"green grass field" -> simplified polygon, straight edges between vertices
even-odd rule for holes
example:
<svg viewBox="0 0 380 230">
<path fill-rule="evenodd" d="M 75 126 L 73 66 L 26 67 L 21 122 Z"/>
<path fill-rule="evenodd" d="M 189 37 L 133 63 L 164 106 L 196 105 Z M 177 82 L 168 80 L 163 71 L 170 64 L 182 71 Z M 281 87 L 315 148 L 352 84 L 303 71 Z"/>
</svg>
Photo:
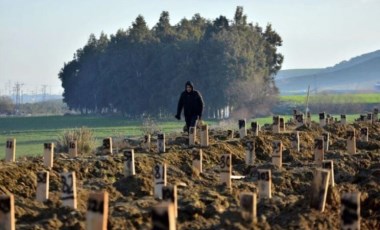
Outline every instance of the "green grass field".
<svg viewBox="0 0 380 230">
<path fill-rule="evenodd" d="M 27 155 L 41 155 L 43 151 L 43 143 L 50 142 L 55 142 L 58 138 L 66 129 L 79 128 L 84 126 L 90 128 L 94 133 L 97 145 L 100 146 L 102 139 L 110 136 L 115 137 L 129 137 L 142 135 L 143 121 L 131 121 L 121 117 L 104 117 L 82 116 L 49 116 L 47 117 L 4 117 L 0 118 L 0 143 L 2 143 L 3 149 L 0 153 L 0 159 L 3 159 L 5 154 L 5 145 L 7 138 L 16 138 L 16 151 L 17 157 Z M 185 121 L 161 121 L 156 123 L 160 130 L 166 133 L 181 131 Z M 264 117 L 255 119 L 261 126 L 267 123 L 272 123 L 272 117 Z M 351 122 L 360 115 L 347 115 L 347 120 Z M 218 121 L 206 121 L 210 126 L 218 126 Z M 237 124 L 231 123 L 228 128 L 237 129 Z M 318 116 L 313 114 L 312 120 L 317 121 Z M 288 120 L 291 116 L 285 114 L 285 120 Z M 250 120 L 247 124 L 248 128 L 253 120 Z"/>
<path fill-rule="evenodd" d="M 331 94 L 323 95 L 311 95 L 309 98 L 309 103 L 324 102 L 343 104 L 346 103 L 358 103 L 365 104 L 380 103 L 380 93 L 371 93 L 369 94 L 337 94 L 329 95 Z M 280 100 L 283 102 L 289 102 L 299 104 L 305 104 L 307 96 L 305 95 L 286 95 L 284 96 L 280 96 Z"/>
</svg>

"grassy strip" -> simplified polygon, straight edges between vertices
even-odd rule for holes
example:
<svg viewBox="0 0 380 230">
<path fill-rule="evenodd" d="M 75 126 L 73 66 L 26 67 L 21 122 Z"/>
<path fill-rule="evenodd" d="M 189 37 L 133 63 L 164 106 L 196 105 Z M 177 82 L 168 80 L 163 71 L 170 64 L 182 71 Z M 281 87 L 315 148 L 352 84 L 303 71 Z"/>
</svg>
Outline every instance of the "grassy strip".
<svg viewBox="0 0 380 230">
<path fill-rule="evenodd" d="M 338 94 L 328 95 L 330 94 L 324 95 L 311 95 L 309 99 L 309 103 L 327 102 L 332 103 L 342 104 L 351 103 L 365 104 L 376 103 L 380 103 L 380 94 L 375 93 L 371 93 L 369 94 Z M 289 102 L 299 104 L 305 104 L 307 96 L 305 95 L 283 95 L 285 96 L 280 96 L 280 100 L 283 102 Z"/>
</svg>

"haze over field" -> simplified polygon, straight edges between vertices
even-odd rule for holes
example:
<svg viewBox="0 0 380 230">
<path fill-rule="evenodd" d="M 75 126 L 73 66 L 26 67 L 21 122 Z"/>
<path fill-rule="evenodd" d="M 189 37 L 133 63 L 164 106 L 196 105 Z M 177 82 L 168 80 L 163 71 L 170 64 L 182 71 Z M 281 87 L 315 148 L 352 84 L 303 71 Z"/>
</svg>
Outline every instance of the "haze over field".
<svg viewBox="0 0 380 230">
<path fill-rule="evenodd" d="M 43 85 L 47 86 L 46 90 L 50 93 L 62 93 L 62 89 L 57 75 L 64 62 L 69 62 L 76 50 L 84 46 L 91 32 L 98 36 L 103 31 L 107 34 L 115 33 L 120 28 L 127 29 L 139 14 L 144 15 L 149 27 L 152 27 L 159 17 L 160 13 L 165 10 L 171 13 L 171 24 L 177 24 L 183 17 L 190 18 L 197 13 L 206 18 L 213 19 L 221 15 L 231 18 L 237 6 L 243 6 L 250 22 L 258 23 L 264 27 L 267 23 L 272 23 L 273 28 L 279 33 L 284 42 L 280 51 L 285 57 L 282 69 L 307 68 L 322 68 L 333 65 L 349 58 L 379 49 L 380 45 L 380 31 L 373 28 L 378 28 L 380 1 L 371 0 L 303 1 L 288 0 L 284 1 L 190 1 L 180 2 L 172 0 L 164 1 L 102 1 L 98 0 L 90 1 L 67 1 L 63 2 L 42 0 L 32 1 L 16 1 L 0 0 L 0 24 L 2 31 L 0 38 L 0 94 L 8 94 L 16 82 L 23 83 L 22 89 L 25 93 L 32 92 L 41 92 Z"/>
</svg>

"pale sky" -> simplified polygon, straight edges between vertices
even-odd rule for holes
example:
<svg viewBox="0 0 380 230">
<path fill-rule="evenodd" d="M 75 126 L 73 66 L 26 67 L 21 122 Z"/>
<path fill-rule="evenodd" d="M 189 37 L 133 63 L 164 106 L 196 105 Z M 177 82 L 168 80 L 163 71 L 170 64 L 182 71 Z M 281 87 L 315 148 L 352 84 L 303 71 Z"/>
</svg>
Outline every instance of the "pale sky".
<svg viewBox="0 0 380 230">
<path fill-rule="evenodd" d="M 23 83 L 22 89 L 25 94 L 34 91 L 41 92 L 42 85 L 48 85 L 47 92 L 56 93 L 62 93 L 61 83 L 58 78 L 58 74 L 64 63 L 70 61 L 77 49 L 82 48 L 86 43 L 90 34 L 94 33 L 98 37 L 102 30 L 108 35 L 113 34 L 120 28 L 127 29 L 139 14 L 143 15 L 150 28 L 156 23 L 162 11 L 169 11 L 172 26 L 176 24 L 183 18 L 190 18 L 198 12 L 203 17 L 212 20 L 219 16 L 223 15 L 232 20 L 237 6 L 243 6 L 249 22 L 257 23 L 264 28 L 269 22 L 283 39 L 283 45 L 279 50 L 285 57 L 282 69 L 303 68 L 321 68 L 335 65 L 339 62 L 362 54 L 380 49 L 380 0 L 239 0 L 232 1 L 214 0 L 193 0 L 189 1 L 169 0 L 53 0 L 0 0 L 0 94 L 6 94 L 9 90 L 9 84 L 12 88 L 16 82 Z"/>
</svg>

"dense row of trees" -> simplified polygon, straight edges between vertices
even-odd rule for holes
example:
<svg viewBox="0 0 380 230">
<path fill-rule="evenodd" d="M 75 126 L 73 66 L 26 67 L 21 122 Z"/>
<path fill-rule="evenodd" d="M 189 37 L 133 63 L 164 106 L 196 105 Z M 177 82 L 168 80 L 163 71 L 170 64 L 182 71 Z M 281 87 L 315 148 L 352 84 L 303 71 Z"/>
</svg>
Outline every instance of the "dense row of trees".
<svg viewBox="0 0 380 230">
<path fill-rule="evenodd" d="M 248 23 L 242 7 L 237 7 L 233 21 L 221 16 L 212 21 L 204 19 L 198 14 L 194 15 L 190 20 L 185 18 L 175 25 L 170 24 L 168 12 L 162 12 L 158 22 L 152 29 L 148 28 L 143 16 L 138 16 L 129 29 L 125 30 L 120 29 L 113 35 L 108 36 L 103 33 L 97 38 L 92 34 L 85 46 L 77 51 L 72 60 L 64 65 L 59 74 L 64 90 L 64 100 L 70 108 L 84 112 L 101 113 L 117 111 L 129 116 L 168 114 L 174 114 L 179 96 L 187 80 L 193 81 L 197 89 L 201 91 L 206 103 L 205 111 L 210 115 L 227 107 L 232 108 L 236 111 L 241 111 L 245 109 L 250 113 L 261 105 L 268 105 L 267 101 L 278 93 L 274 83 L 273 77 L 281 67 L 283 56 L 277 51 L 277 47 L 282 45 L 282 39 L 272 28 L 270 24 L 264 29 L 259 26 Z"/>
</svg>

